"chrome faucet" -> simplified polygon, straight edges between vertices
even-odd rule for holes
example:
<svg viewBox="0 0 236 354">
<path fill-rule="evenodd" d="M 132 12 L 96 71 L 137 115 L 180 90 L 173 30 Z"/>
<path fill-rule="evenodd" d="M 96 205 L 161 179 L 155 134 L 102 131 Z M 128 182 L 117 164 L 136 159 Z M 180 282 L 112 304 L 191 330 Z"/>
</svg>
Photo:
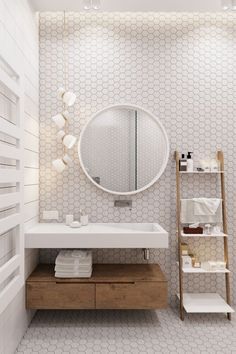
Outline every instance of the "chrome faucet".
<svg viewBox="0 0 236 354">
<path fill-rule="evenodd" d="M 131 210 L 132 206 L 132 200 L 115 200 L 114 203 L 114 207 L 129 207 Z"/>
</svg>

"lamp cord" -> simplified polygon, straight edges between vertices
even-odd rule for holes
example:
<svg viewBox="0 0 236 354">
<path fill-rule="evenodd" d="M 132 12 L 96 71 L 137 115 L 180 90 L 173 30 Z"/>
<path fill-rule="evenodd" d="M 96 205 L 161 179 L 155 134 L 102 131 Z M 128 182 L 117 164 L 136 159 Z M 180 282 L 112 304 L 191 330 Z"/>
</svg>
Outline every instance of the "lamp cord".
<svg viewBox="0 0 236 354">
<path fill-rule="evenodd" d="M 67 92 L 68 88 L 68 80 L 69 82 L 68 73 L 68 66 L 66 52 L 66 37 L 67 33 L 66 20 L 66 13 L 64 9 L 63 14 L 63 39 L 62 37 L 63 43 L 63 69 L 64 67 L 63 74 L 64 88 Z M 68 122 L 66 119 L 64 131 L 65 131 L 66 136 L 68 133 Z M 63 145 L 63 154 L 67 153 L 66 152 L 66 148 L 64 144 Z M 66 106 L 63 102 L 63 110 L 66 110 Z"/>
<path fill-rule="evenodd" d="M 66 13 L 64 9 L 63 16 L 63 54 L 64 68 L 64 87 L 67 92 L 68 90 L 68 85 L 69 81 L 68 72 L 68 66 L 67 57 L 66 53 L 68 48 L 66 48 L 67 30 Z"/>
</svg>

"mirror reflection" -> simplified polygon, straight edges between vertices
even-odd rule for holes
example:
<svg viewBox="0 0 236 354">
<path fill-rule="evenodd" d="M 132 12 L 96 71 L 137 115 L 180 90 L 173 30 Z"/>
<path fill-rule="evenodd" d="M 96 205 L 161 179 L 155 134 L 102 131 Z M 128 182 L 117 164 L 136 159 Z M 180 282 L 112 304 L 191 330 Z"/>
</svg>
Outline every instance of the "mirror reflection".
<svg viewBox="0 0 236 354">
<path fill-rule="evenodd" d="M 82 166 L 88 177 L 98 186 L 110 192 L 118 194 L 131 194 L 144 189 L 156 180 L 164 170 L 168 156 L 168 141 L 164 129 L 158 120 L 145 111 L 139 108 L 127 106 L 115 106 L 98 113 L 87 125 L 81 136 L 80 148 L 79 152 Z"/>
</svg>

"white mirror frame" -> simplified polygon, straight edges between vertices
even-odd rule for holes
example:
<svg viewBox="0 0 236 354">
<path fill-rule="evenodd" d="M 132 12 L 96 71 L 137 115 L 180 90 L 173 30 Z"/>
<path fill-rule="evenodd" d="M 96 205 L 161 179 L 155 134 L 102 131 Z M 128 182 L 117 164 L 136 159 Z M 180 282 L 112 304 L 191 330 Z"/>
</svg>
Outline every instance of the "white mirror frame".
<svg viewBox="0 0 236 354">
<path fill-rule="evenodd" d="M 164 171 L 167 165 L 169 157 L 169 152 L 170 150 L 168 137 L 165 129 L 159 119 L 147 110 L 139 106 L 131 104 L 117 104 L 115 105 L 111 105 L 95 113 L 91 118 L 85 125 L 82 130 L 78 144 L 78 152 L 80 164 L 84 173 L 93 184 L 100 189 L 108 193 L 115 195 L 123 195 L 127 196 L 136 194 L 144 191 L 150 187 L 160 178 Z M 159 172 L 156 176 L 150 183 L 143 187 L 135 191 L 129 192 L 117 192 L 107 189 L 96 183 L 93 179 L 88 173 L 84 165 L 81 152 L 81 148 L 83 137 L 87 127 L 92 121 L 96 119 L 98 115 L 109 110 L 114 108 L 122 108 L 135 109 L 140 110 L 148 114 L 159 126 L 164 136 L 166 144 L 166 154 L 165 159 Z"/>
</svg>

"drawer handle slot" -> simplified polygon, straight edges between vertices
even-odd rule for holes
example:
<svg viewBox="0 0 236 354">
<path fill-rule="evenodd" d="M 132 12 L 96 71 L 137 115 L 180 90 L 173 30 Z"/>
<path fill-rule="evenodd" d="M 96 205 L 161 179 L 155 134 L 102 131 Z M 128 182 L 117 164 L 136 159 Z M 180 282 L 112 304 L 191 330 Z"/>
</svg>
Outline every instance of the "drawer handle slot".
<svg viewBox="0 0 236 354">
<path fill-rule="evenodd" d="M 134 282 L 97 282 L 96 285 L 101 285 L 105 284 L 112 285 L 125 285 L 129 284 L 133 285 L 136 283 Z"/>
<path fill-rule="evenodd" d="M 69 284 L 73 284 L 80 285 L 78 284 L 85 285 L 89 285 L 94 283 L 82 282 L 75 282 L 63 281 L 59 282 L 61 281 L 56 281 L 56 284 L 59 285 L 59 284 L 62 285 Z"/>
</svg>

